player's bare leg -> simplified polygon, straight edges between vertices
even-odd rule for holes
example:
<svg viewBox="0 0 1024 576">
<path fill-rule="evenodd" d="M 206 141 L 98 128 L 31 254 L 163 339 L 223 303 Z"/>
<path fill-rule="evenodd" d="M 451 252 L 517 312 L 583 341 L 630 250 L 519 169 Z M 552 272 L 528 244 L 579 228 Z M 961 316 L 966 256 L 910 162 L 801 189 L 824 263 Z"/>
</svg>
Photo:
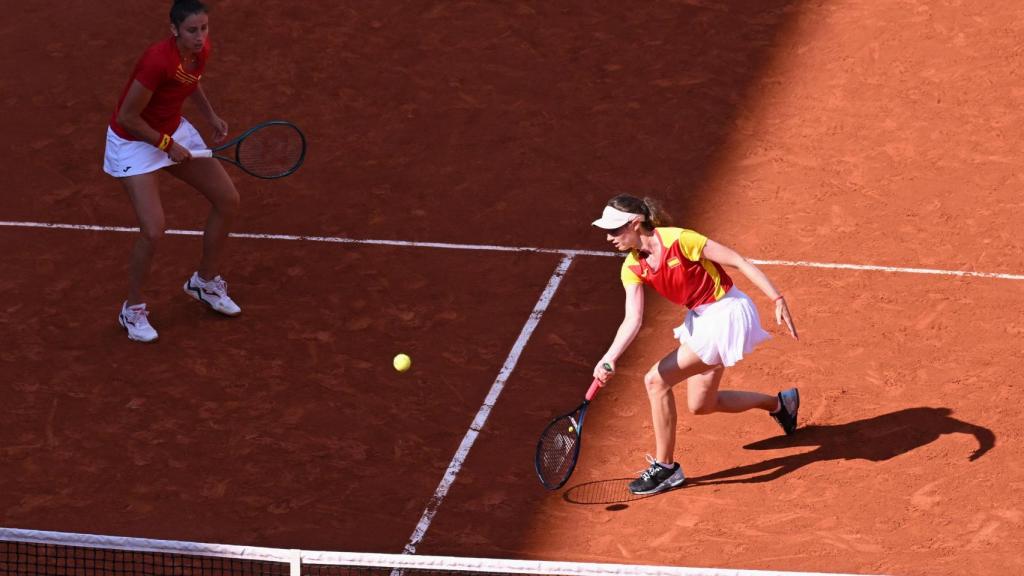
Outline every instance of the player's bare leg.
<svg viewBox="0 0 1024 576">
<path fill-rule="evenodd" d="M 718 366 L 704 373 L 695 375 L 687 379 L 687 402 L 689 411 L 696 415 L 710 414 L 715 412 L 736 413 L 747 411 L 753 409 L 762 409 L 768 411 L 777 410 L 779 401 L 776 396 L 751 391 L 719 390 L 719 386 L 724 372 L 724 367 Z"/>
<path fill-rule="evenodd" d="M 148 277 L 156 247 L 164 233 L 165 221 L 159 193 L 158 181 L 155 172 L 121 178 L 122 185 L 130 197 L 138 218 L 141 233 L 133 245 L 129 267 L 129 284 L 128 297 L 124 302 L 118 317 L 119 324 L 126 330 L 131 341 L 152 342 L 158 339 L 158 334 L 148 321 L 148 310 L 142 299 L 142 289 Z"/>
<path fill-rule="evenodd" d="M 238 212 L 239 196 L 230 178 L 218 160 L 206 158 L 188 160 L 190 161 L 168 168 L 170 172 L 199 191 L 212 204 L 204 232 L 202 256 L 197 271 L 185 282 L 183 289 L 187 294 L 218 312 L 228 316 L 236 316 L 241 313 L 241 308 L 228 296 L 227 283 L 218 273 L 228 236 Z"/>
<path fill-rule="evenodd" d="M 653 494 L 680 486 L 686 481 L 681 467 L 673 458 L 677 417 L 673 385 L 693 375 L 704 372 L 711 369 L 684 346 L 667 355 L 646 373 L 644 380 L 651 408 L 656 447 L 655 458 L 648 457 L 650 465 L 641 476 L 629 484 L 629 490 L 635 494 Z"/>
<path fill-rule="evenodd" d="M 159 242 L 164 237 L 165 225 L 165 218 L 160 197 L 158 177 L 156 172 L 121 178 L 120 181 L 130 197 L 138 218 L 141 232 L 133 246 L 129 267 L 129 287 L 127 303 L 129 306 L 142 303 L 142 289 L 149 275 L 152 260 Z"/>
<path fill-rule="evenodd" d="M 674 462 L 673 458 L 677 417 L 677 411 L 673 389 L 676 384 L 695 375 L 710 371 L 714 368 L 707 365 L 686 346 L 682 344 L 680 348 L 670 353 L 649 369 L 644 378 L 645 385 L 651 408 L 656 447 L 655 456 L 659 462 L 667 464 Z"/>
<path fill-rule="evenodd" d="M 240 197 L 232 181 L 218 160 L 205 158 L 191 160 L 176 166 L 168 167 L 168 171 L 200 192 L 212 205 L 204 230 L 202 255 L 197 271 L 202 280 L 211 280 L 218 275 L 228 235 L 232 228 L 237 215 L 240 203 Z"/>
</svg>

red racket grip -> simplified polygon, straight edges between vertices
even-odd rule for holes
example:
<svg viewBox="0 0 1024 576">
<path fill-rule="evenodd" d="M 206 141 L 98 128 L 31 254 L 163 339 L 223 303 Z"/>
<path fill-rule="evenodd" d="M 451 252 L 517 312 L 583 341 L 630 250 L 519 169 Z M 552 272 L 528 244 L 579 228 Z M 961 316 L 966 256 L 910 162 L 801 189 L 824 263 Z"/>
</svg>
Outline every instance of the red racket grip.
<svg viewBox="0 0 1024 576">
<path fill-rule="evenodd" d="M 592 383 L 586 394 L 585 399 L 589 402 L 595 397 L 597 392 L 600 388 L 604 386 L 604 383 L 595 377 Z M 606 363 L 602 366 L 608 371 L 611 372 L 612 368 L 610 364 Z"/>
</svg>

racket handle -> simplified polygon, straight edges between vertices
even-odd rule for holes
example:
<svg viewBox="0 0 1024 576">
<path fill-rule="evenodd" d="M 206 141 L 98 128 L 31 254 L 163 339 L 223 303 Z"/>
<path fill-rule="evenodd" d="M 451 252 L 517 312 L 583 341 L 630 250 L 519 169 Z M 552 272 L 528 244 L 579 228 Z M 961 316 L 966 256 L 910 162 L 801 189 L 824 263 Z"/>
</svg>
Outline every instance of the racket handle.
<svg viewBox="0 0 1024 576">
<path fill-rule="evenodd" d="M 604 383 L 600 380 L 595 377 L 592 383 L 586 394 L 585 398 L 588 402 L 593 399 L 599 389 L 604 386 Z M 609 373 L 612 369 L 611 365 L 606 362 L 603 366 Z"/>
<path fill-rule="evenodd" d="M 213 151 L 208 149 L 203 150 L 188 150 L 193 158 L 213 158 Z"/>
</svg>

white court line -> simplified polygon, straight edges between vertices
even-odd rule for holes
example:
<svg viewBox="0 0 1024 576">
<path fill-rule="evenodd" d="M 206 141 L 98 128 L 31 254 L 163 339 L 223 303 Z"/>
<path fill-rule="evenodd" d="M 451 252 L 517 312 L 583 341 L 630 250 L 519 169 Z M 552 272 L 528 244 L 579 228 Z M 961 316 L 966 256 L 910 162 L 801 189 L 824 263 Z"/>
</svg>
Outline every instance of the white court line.
<svg viewBox="0 0 1024 576">
<path fill-rule="evenodd" d="M 815 268 L 842 269 L 868 271 L 878 271 L 894 273 L 904 273 L 966 277 L 991 278 L 1013 280 L 1024 280 L 1024 275 L 973 271 L 933 269 L 902 267 L 892 267 L 872 265 L 863 265 L 836 263 L 824 263 L 804 261 L 760 260 L 749 259 L 753 263 L 759 265 Z"/>
<path fill-rule="evenodd" d="M 404 554 L 415 554 L 416 548 L 423 539 L 433 518 L 455 479 L 503 389 L 506 381 L 515 367 L 522 352 L 552 299 L 561 281 L 573 260 L 573 255 L 565 255 L 556 268 L 513 346 L 490 390 L 435 491 L 403 551 Z"/>
<path fill-rule="evenodd" d="M 622 257 L 621 253 L 603 251 L 526 247 L 389 240 L 360 239 L 336 237 L 253 233 L 230 233 L 235 238 L 373 245 L 464 250 L 543 253 L 574 256 Z M 1024 280 L 1024 274 L 1014 274 L 986 272 L 886 266 L 800 261 L 748 259 L 756 265 L 851 270 L 919 274 L 944 276 L 988 278 L 1020 281 Z M 36 228 L 114 232 L 139 232 L 139 227 L 127 227 L 7 221 L 0 221 L 0 227 Z M 164 232 L 169 235 L 201 236 L 203 232 L 196 230 L 172 230 Z"/>
<path fill-rule="evenodd" d="M 228 235 L 234 238 L 332 243 L 393 246 L 405 247 L 487 251 L 545 253 L 577 256 L 578 255 L 611 257 L 619 254 L 612 252 L 585 250 L 557 249 L 492 245 L 405 241 L 393 240 L 357 239 L 352 238 L 261 233 L 239 233 L 233 232 Z M 127 227 L 25 222 L 0 221 L 0 226 L 7 227 L 36 228 L 111 232 L 139 232 L 139 227 Z M 201 236 L 204 231 L 168 229 L 164 232 L 168 235 Z"/>
</svg>

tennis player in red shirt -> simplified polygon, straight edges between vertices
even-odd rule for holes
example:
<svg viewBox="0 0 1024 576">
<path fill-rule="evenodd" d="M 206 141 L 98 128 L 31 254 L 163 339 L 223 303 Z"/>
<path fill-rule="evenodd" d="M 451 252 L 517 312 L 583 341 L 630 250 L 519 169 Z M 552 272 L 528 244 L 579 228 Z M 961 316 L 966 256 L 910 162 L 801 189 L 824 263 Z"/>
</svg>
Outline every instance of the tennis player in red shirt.
<svg viewBox="0 0 1024 576">
<path fill-rule="evenodd" d="M 213 128 L 215 142 L 223 141 L 228 132 L 228 124 L 215 113 L 200 84 L 210 53 L 207 7 L 198 0 L 175 0 L 170 11 L 170 36 L 148 48 L 139 60 L 121 94 L 107 130 L 104 171 L 119 179 L 131 199 L 140 223 L 141 235 L 135 242 L 130 261 L 128 296 L 122 306 L 118 321 L 127 331 L 130 339 L 145 342 L 155 341 L 159 336 L 148 320 L 148 311 L 142 297 L 142 288 L 148 275 L 155 250 L 165 231 L 165 219 L 160 197 L 158 172 L 164 170 L 199 191 L 212 204 L 204 233 L 202 254 L 198 269 L 184 284 L 185 292 L 218 312 L 232 317 L 242 311 L 228 295 L 226 282 L 217 274 L 226 240 L 239 207 L 239 196 L 229 176 L 217 159 L 191 157 L 189 151 L 208 148 L 199 133 L 181 114 L 185 100 L 190 100 Z"/>
<path fill-rule="evenodd" d="M 645 284 L 669 300 L 687 309 L 683 323 L 673 332 L 680 345 L 648 370 L 644 378 L 652 413 L 656 449 L 654 457 L 648 456 L 649 468 L 628 486 L 634 494 L 653 494 L 683 485 L 686 477 L 674 456 L 677 415 L 673 387 L 685 379 L 688 410 L 694 414 L 734 413 L 757 409 L 768 411 L 788 435 L 795 431 L 800 400 L 796 387 L 773 395 L 750 391 L 718 390 L 725 368 L 735 364 L 771 335 L 764 331 L 756 308 L 750 298 L 735 286 L 725 267 L 737 270 L 774 302 L 776 322 L 785 324 L 793 338 L 799 338 L 785 300 L 763 272 L 733 250 L 691 230 L 668 226 L 667 217 L 655 201 L 622 194 L 610 200 L 593 225 L 606 231 L 607 238 L 618 250 L 629 252 L 619 272 L 625 291 L 625 316 L 609 348 L 594 369 L 594 377 L 606 382 L 612 377 L 618 359 L 633 341 L 642 325 Z"/>
</svg>

